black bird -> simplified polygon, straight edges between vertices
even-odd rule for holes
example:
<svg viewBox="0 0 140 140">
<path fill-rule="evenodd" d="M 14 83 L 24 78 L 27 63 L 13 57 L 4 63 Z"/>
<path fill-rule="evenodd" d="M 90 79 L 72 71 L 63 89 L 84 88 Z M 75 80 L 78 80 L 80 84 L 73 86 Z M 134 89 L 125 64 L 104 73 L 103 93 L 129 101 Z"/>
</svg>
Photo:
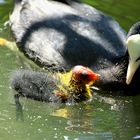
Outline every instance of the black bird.
<svg viewBox="0 0 140 140">
<path fill-rule="evenodd" d="M 20 51 L 24 52 L 25 55 L 39 65 L 45 68 L 53 70 L 70 70 L 73 66 L 78 65 L 83 65 L 89 67 L 101 75 L 100 81 L 96 82 L 96 86 L 104 90 L 120 90 L 127 91 L 132 90 L 132 92 L 140 90 L 139 85 L 140 81 L 139 58 L 140 54 L 138 48 L 140 47 L 134 47 L 133 48 L 128 46 L 138 46 L 139 42 L 139 35 L 136 34 L 137 40 L 133 40 L 135 36 L 131 37 L 133 30 L 135 30 L 134 35 L 135 33 L 139 34 L 139 28 L 140 24 L 138 23 L 131 29 L 129 33 L 127 38 L 125 33 L 120 27 L 117 22 L 110 17 L 98 10 L 86 4 L 84 4 L 78 1 L 70 0 L 59 1 L 37 0 L 15 0 L 15 6 L 12 14 L 10 18 L 11 28 L 16 40 L 18 46 Z M 131 58 L 129 64 L 129 53 Z M 126 41 L 127 42 L 128 50 L 127 52 Z M 137 62 L 137 66 L 136 64 L 130 62 Z M 127 72 L 127 66 L 128 68 L 128 75 Z M 136 67 L 133 70 L 132 67 Z M 127 73 L 127 79 L 125 78 Z M 135 48 L 137 48 L 135 52 Z"/>
</svg>

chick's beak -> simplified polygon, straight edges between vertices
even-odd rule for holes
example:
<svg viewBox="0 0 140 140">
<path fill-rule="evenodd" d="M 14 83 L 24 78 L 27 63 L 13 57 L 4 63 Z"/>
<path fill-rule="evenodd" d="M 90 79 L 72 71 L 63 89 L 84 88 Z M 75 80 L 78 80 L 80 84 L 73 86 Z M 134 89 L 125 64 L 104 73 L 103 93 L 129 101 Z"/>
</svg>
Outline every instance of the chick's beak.
<svg viewBox="0 0 140 140">
<path fill-rule="evenodd" d="M 92 78 L 94 81 L 99 80 L 100 79 L 100 75 L 96 73 L 93 73 Z"/>
<path fill-rule="evenodd" d="M 95 73 L 92 71 L 90 71 L 90 72 L 89 76 L 90 74 L 89 79 L 90 83 L 94 83 L 96 81 L 100 79 L 100 75 L 96 73 Z"/>
<path fill-rule="evenodd" d="M 93 85 L 94 82 L 100 79 L 100 75 L 93 72 L 90 77 L 88 84 L 89 86 Z"/>
</svg>

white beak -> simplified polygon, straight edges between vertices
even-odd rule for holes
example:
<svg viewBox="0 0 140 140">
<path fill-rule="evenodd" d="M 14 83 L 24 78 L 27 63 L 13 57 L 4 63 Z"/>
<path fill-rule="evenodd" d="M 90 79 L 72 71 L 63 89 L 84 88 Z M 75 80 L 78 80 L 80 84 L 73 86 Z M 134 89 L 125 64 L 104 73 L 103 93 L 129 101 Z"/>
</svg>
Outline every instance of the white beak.
<svg viewBox="0 0 140 140">
<path fill-rule="evenodd" d="M 135 73 L 139 66 L 139 63 L 134 61 L 134 62 L 130 60 L 127 71 L 126 82 L 128 84 L 130 84 Z"/>
<path fill-rule="evenodd" d="M 136 34 L 131 36 L 127 39 L 126 46 L 127 44 L 127 46 L 130 59 L 128 66 L 126 79 L 126 83 L 129 84 L 130 84 L 134 75 L 140 64 L 140 59 L 139 61 L 140 55 L 140 34 Z"/>
</svg>

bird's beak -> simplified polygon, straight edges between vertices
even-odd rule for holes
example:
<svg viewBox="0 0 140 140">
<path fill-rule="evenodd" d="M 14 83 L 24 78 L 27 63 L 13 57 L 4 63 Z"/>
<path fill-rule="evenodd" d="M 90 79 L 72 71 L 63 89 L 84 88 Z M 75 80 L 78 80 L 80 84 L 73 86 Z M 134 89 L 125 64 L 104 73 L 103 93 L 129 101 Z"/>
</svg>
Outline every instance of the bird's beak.
<svg viewBox="0 0 140 140">
<path fill-rule="evenodd" d="M 127 71 L 126 82 L 128 85 L 130 84 L 135 73 L 139 66 L 139 63 L 135 61 L 131 61 L 130 59 Z"/>
<path fill-rule="evenodd" d="M 140 34 L 134 34 L 136 35 L 132 35 L 127 39 L 126 43 L 128 50 L 129 56 L 130 58 L 128 66 L 126 80 L 126 84 L 130 84 L 134 75 L 140 64 Z"/>
<path fill-rule="evenodd" d="M 94 73 L 94 80 L 99 80 L 100 78 L 100 74 Z"/>
<path fill-rule="evenodd" d="M 93 73 L 92 77 L 91 75 L 91 81 L 87 84 L 90 85 L 91 85 L 96 81 L 100 79 L 100 75 L 96 73 Z"/>
</svg>

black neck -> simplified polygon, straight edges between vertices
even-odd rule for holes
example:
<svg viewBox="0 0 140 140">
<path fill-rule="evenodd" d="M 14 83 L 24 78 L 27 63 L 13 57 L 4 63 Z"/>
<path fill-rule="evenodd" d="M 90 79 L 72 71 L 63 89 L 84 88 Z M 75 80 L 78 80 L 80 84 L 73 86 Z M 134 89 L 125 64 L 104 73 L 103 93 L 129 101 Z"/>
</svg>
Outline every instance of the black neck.
<svg viewBox="0 0 140 140">
<path fill-rule="evenodd" d="M 129 58 L 128 57 L 128 52 L 126 52 L 126 54 L 122 57 L 121 57 L 116 60 L 113 60 L 117 62 L 113 65 L 112 66 L 112 67 L 100 70 L 98 72 L 101 76 L 100 80 L 96 82 L 95 81 L 95 86 L 96 86 L 102 89 L 109 90 L 116 90 L 116 89 L 118 90 L 122 88 L 125 88 L 126 84 L 125 85 L 126 77 L 127 70 Z"/>
</svg>

